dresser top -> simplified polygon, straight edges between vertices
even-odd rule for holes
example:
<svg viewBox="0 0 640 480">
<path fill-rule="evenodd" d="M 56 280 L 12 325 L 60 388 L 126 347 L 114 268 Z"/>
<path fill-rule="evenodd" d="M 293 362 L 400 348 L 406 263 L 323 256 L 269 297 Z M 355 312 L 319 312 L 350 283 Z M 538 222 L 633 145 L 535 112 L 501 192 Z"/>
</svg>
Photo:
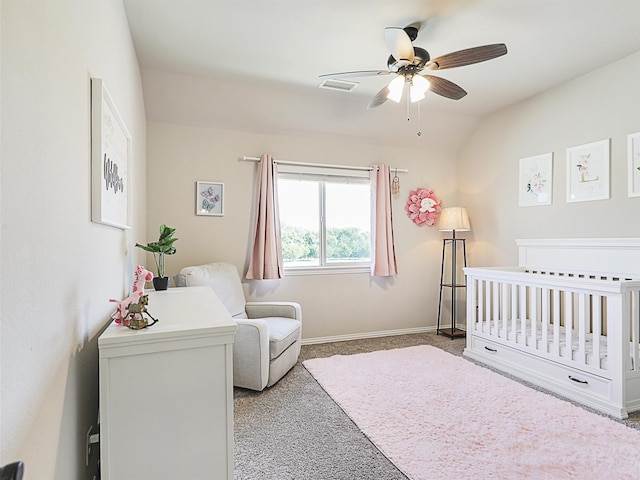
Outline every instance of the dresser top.
<svg viewBox="0 0 640 480">
<path fill-rule="evenodd" d="M 200 286 L 196 287 L 183 287 L 171 288 L 165 291 L 154 291 L 144 292 L 149 295 L 148 312 L 159 321 L 146 329 L 134 330 L 120 324 L 112 322 L 99 337 L 98 343 L 100 348 L 130 345 L 142 343 L 148 343 L 200 336 L 226 336 L 235 334 L 236 324 L 226 309 L 210 287 Z"/>
</svg>

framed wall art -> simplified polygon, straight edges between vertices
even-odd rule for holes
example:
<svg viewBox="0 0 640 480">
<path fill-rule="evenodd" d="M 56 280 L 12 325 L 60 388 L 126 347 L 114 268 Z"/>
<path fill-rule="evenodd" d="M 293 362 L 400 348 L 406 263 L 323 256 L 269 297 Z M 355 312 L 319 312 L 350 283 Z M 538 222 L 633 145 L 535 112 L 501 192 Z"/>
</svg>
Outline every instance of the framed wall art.
<svg viewBox="0 0 640 480">
<path fill-rule="evenodd" d="M 224 184 L 216 182 L 198 181 L 196 184 L 196 215 L 213 216 L 224 216 Z"/>
<path fill-rule="evenodd" d="M 640 196 L 640 132 L 636 132 L 628 135 L 628 197 L 636 197 Z"/>
<path fill-rule="evenodd" d="M 610 153 L 610 140 L 607 139 L 574 147 L 568 148 L 566 153 L 567 189 L 567 202 L 576 202 L 609 199 Z"/>
<path fill-rule="evenodd" d="M 91 155 L 92 187 L 92 221 L 127 230 L 131 225 L 131 203 L 132 139 L 127 129 L 101 79 L 91 78 Z"/>
<path fill-rule="evenodd" d="M 520 159 L 519 170 L 519 206 L 533 206 L 550 205 L 552 202 L 552 169 L 553 153 L 546 153 L 539 155 L 533 156 Z"/>
</svg>

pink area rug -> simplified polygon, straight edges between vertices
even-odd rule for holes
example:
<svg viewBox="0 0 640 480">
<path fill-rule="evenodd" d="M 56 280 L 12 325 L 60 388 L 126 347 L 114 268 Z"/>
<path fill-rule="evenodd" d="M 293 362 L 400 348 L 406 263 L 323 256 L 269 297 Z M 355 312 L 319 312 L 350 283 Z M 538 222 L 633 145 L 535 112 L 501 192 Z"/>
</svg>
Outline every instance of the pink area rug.
<svg viewBox="0 0 640 480">
<path fill-rule="evenodd" d="M 372 442 L 410 479 L 582 479 L 640 479 L 640 432 L 549 395 L 529 388 L 480 366 L 431 346 L 419 346 L 371 353 L 306 360 L 303 365 Z"/>
</svg>

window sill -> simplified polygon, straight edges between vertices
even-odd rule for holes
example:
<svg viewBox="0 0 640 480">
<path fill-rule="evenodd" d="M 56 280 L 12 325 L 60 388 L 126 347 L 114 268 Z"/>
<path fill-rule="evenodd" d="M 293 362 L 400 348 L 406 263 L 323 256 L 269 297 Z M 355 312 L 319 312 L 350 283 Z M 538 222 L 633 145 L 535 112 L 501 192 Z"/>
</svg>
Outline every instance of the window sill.
<svg viewBox="0 0 640 480">
<path fill-rule="evenodd" d="M 357 265 L 349 266 L 341 265 L 339 266 L 307 267 L 285 267 L 284 272 L 285 276 L 296 276 L 319 275 L 351 274 L 361 274 L 363 273 L 370 274 L 370 265 Z"/>
</svg>

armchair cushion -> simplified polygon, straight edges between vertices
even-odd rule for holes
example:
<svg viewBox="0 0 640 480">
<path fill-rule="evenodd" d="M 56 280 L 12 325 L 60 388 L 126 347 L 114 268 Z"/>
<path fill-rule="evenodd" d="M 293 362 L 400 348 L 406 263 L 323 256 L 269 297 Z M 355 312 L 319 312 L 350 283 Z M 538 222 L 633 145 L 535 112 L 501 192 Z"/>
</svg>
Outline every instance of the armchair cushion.
<svg viewBox="0 0 640 480">
<path fill-rule="evenodd" d="M 291 345 L 301 338 L 301 324 L 299 321 L 280 317 L 268 317 L 262 319 L 267 322 L 269 333 L 269 358 L 272 360 L 278 357 Z"/>
</svg>

